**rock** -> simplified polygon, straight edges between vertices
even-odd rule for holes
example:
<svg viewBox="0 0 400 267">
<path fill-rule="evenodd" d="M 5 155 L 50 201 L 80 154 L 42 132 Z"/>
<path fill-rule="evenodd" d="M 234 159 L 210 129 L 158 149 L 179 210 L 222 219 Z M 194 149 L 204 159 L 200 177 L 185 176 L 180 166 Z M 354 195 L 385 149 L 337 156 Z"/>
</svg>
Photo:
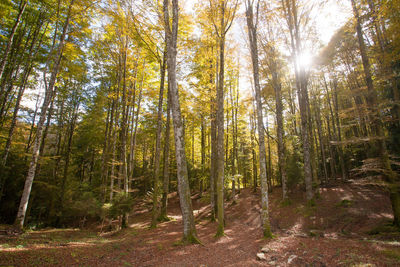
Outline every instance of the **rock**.
<svg viewBox="0 0 400 267">
<path fill-rule="evenodd" d="M 275 266 L 276 265 L 276 261 L 271 261 L 267 263 L 270 265 Z"/>
<path fill-rule="evenodd" d="M 268 260 L 267 259 L 265 255 L 263 254 L 265 253 L 257 253 L 256 257 L 257 255 L 257 260 L 264 261 Z"/>
<path fill-rule="evenodd" d="M 307 238 L 307 235 L 304 233 L 298 233 L 295 235 L 296 237 Z"/>
<path fill-rule="evenodd" d="M 266 253 L 270 252 L 270 251 L 269 247 L 265 246 L 260 250 L 264 253 Z"/>
<path fill-rule="evenodd" d="M 294 231 L 290 230 L 286 231 L 286 234 L 291 235 L 295 234 L 294 233 Z"/>
<path fill-rule="evenodd" d="M 297 258 L 297 256 L 296 255 L 292 255 L 290 256 L 289 257 L 287 263 L 290 264 L 291 264 L 293 260 Z"/>
</svg>

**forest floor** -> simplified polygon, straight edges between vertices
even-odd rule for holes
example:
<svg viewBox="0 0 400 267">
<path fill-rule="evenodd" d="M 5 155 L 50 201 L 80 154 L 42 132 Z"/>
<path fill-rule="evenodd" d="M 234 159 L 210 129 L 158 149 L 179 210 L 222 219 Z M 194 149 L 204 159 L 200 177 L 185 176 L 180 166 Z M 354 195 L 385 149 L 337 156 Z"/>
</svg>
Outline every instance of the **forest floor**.
<svg viewBox="0 0 400 267">
<path fill-rule="evenodd" d="M 290 266 L 400 266 L 400 232 L 390 226 L 391 210 L 388 195 L 380 186 L 356 182 L 321 187 L 315 206 L 307 205 L 302 194 L 291 195 L 292 203 L 282 203 L 280 189 L 276 187 L 270 196 L 270 213 L 274 239 L 262 239 L 260 223 L 260 193 L 247 189 L 241 190 L 236 203 L 226 202 L 226 220 L 225 237 L 214 238 L 217 224 L 209 219 L 210 208 L 207 197 L 193 196 L 193 205 L 198 235 L 202 245 L 183 245 L 179 242 L 182 235 L 182 224 L 177 193 L 170 194 L 169 207 L 169 215 L 172 221 L 160 223 L 156 229 L 148 229 L 151 215 L 149 203 L 137 203 L 131 215 L 129 228 L 114 233 L 100 234 L 100 228 L 90 230 L 68 229 L 50 229 L 26 232 L 22 235 L 13 237 L 7 236 L 0 237 L 0 266 Z M 256 254 L 264 252 L 265 260 L 258 260 Z"/>
</svg>

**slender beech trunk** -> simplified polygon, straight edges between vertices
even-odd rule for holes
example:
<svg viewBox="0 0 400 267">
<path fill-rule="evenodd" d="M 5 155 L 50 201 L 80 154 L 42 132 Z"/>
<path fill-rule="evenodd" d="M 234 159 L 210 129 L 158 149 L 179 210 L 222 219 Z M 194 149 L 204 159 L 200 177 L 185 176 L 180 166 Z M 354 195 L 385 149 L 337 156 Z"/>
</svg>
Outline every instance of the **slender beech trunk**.
<svg viewBox="0 0 400 267">
<path fill-rule="evenodd" d="M 205 134 L 206 128 L 204 116 L 203 114 L 200 115 L 201 125 L 201 177 L 199 182 L 200 184 L 200 196 L 201 198 L 204 188 L 204 182 L 205 170 L 205 166 L 206 154 L 205 156 L 206 150 L 206 132 Z"/>
<path fill-rule="evenodd" d="M 278 145 L 278 161 L 279 169 L 281 177 L 282 189 L 282 196 L 284 200 L 288 198 L 287 191 L 287 179 L 286 168 L 285 141 L 284 137 L 283 116 L 282 90 L 282 89 L 278 74 L 276 68 L 276 62 L 273 62 L 273 67 L 274 71 L 272 73 L 275 94 L 276 110 L 277 133 Z"/>
<path fill-rule="evenodd" d="M 260 178 L 261 184 L 261 217 L 264 237 L 272 237 L 272 236 L 269 218 L 268 203 L 268 186 L 266 170 L 266 158 L 265 143 L 264 132 L 263 117 L 261 97 L 261 93 L 259 77 L 259 63 L 258 56 L 257 37 L 258 15 L 258 6 L 259 2 L 257 0 L 257 7 L 256 14 L 254 22 L 253 7 L 251 0 L 247 0 L 246 11 L 247 24 L 248 28 L 248 32 L 250 44 L 250 49 L 252 61 L 256 103 L 257 119 L 257 123 L 259 147 Z"/>
<path fill-rule="evenodd" d="M 42 140 L 43 128 L 45 121 L 46 117 L 46 113 L 54 92 L 53 91 L 57 76 L 60 66 L 61 58 L 68 27 L 70 22 L 71 10 L 75 0 L 71 0 L 69 6 L 68 11 L 65 22 L 64 21 L 63 29 L 55 57 L 50 59 L 53 61 L 53 66 L 49 83 L 47 89 L 45 93 L 45 98 L 41 109 L 41 113 L 39 121 L 37 127 L 37 132 L 31 160 L 22 195 L 17 215 L 15 222 L 15 226 L 19 229 L 22 230 L 24 223 L 25 217 L 35 173 L 37 164 L 39 157 L 39 150 Z"/>
<path fill-rule="evenodd" d="M 307 76 L 303 67 L 300 67 L 298 63 L 298 57 L 300 52 L 301 46 L 299 27 L 299 20 L 297 11 L 297 5 L 296 1 L 290 0 L 282 0 L 282 6 L 284 10 L 289 28 L 291 45 L 295 71 L 297 92 L 300 109 L 301 125 L 301 134 L 303 149 L 304 173 L 304 177 L 306 189 L 306 196 L 307 200 L 311 200 L 313 198 L 312 177 L 312 154 L 309 131 L 308 125 L 309 123 L 307 103 L 308 96 L 307 83 Z"/>
<path fill-rule="evenodd" d="M 169 220 L 167 213 L 168 200 L 169 188 L 169 164 L 170 142 L 170 123 L 171 119 L 170 116 L 171 110 L 170 112 L 171 106 L 169 84 L 169 79 L 168 82 L 168 86 L 167 109 L 167 114 L 165 134 L 164 147 L 164 152 L 163 175 L 163 186 L 162 203 L 160 215 L 160 221 L 165 221 Z"/>
<path fill-rule="evenodd" d="M 166 60 L 167 54 L 165 49 L 163 55 L 162 61 L 160 63 L 160 77 L 161 75 L 160 83 L 159 96 L 158 109 L 157 120 L 156 141 L 156 145 L 154 157 L 153 182 L 154 181 L 153 203 L 152 218 L 150 227 L 153 228 L 157 226 L 157 220 L 159 216 L 160 209 L 159 205 L 160 185 L 159 179 L 160 171 L 161 146 L 162 126 L 163 101 L 165 78 L 166 64 Z"/>
<path fill-rule="evenodd" d="M 210 88 L 210 103 L 211 117 L 210 115 L 211 121 L 211 151 L 210 174 L 210 194 L 211 216 L 211 221 L 215 221 L 217 212 L 216 197 L 216 173 L 217 143 L 217 135 L 216 112 L 216 93 L 218 86 L 218 79 L 216 75 L 215 88 L 215 92 Z M 210 78 L 210 84 L 213 84 L 213 76 L 211 73 Z M 216 68 L 216 74 L 218 71 L 218 61 L 217 59 Z M 211 67 L 212 70 L 212 64 Z"/>
<path fill-rule="evenodd" d="M 252 158 L 252 165 L 253 183 L 253 187 L 254 185 L 253 191 L 256 192 L 257 186 L 258 171 L 257 166 L 257 157 L 255 147 L 256 146 L 255 141 L 255 130 L 253 114 L 250 115 L 251 134 L 251 140 Z"/>
<path fill-rule="evenodd" d="M 123 45 L 123 50 L 122 55 L 123 57 L 122 62 L 123 72 L 122 83 L 123 81 L 122 87 L 123 91 L 122 92 L 122 116 L 120 136 L 120 147 L 121 145 L 120 154 L 120 160 L 122 161 L 122 165 L 120 165 L 120 174 L 119 181 L 123 180 L 124 192 L 127 196 L 129 192 L 128 180 L 127 167 L 127 155 L 126 151 L 127 143 L 127 125 L 128 117 L 127 94 L 127 80 L 126 82 L 127 62 L 128 37 L 125 36 L 125 41 Z M 121 228 L 126 228 L 127 226 L 128 216 L 125 212 L 122 216 Z"/>
<path fill-rule="evenodd" d="M 64 198 L 66 186 L 66 184 L 68 176 L 69 167 L 71 155 L 72 145 L 73 136 L 77 119 L 78 115 L 79 103 L 78 101 L 74 106 L 70 116 L 71 120 L 69 124 L 67 144 L 65 158 L 65 162 L 62 180 L 61 185 L 61 192 L 59 200 L 59 207 L 61 212 L 65 211 L 64 210 Z"/>
<path fill-rule="evenodd" d="M 317 130 L 317 133 L 320 146 L 322 161 L 323 168 L 324 172 L 325 182 L 327 182 L 328 178 L 328 176 L 326 164 L 326 160 L 325 149 L 323 133 L 322 128 L 321 113 L 320 106 L 322 106 L 318 95 L 318 100 L 316 101 L 315 110 L 315 114 Z"/>
<path fill-rule="evenodd" d="M 131 139 L 130 156 L 130 161 L 132 166 L 131 170 L 130 177 L 133 177 L 136 158 L 136 149 L 137 129 L 139 120 L 139 116 L 141 108 L 141 103 L 143 92 L 143 86 L 145 75 L 145 70 L 146 62 L 147 61 L 143 60 L 143 65 L 142 69 L 143 71 L 141 79 L 141 82 L 139 86 L 139 93 L 137 107 L 135 116 L 133 112 L 133 117 L 131 118 L 135 121 L 131 123 L 134 123 L 133 136 L 131 136 L 132 141 Z M 144 154 L 143 157 L 144 159 Z"/>
<path fill-rule="evenodd" d="M 183 222 L 183 243 L 191 243 L 198 242 L 194 220 L 188 176 L 183 129 L 182 119 L 179 100 L 179 95 L 176 78 L 176 64 L 177 46 L 178 24 L 178 0 L 172 0 L 172 26 L 170 22 L 169 9 L 169 0 L 163 0 L 163 6 L 164 24 L 166 35 L 167 59 L 169 87 L 171 99 L 171 106 L 174 129 L 175 149 L 177 167 L 178 189 Z"/>
<path fill-rule="evenodd" d="M 231 105 L 232 131 L 232 142 L 233 144 L 231 156 L 232 174 L 232 198 L 233 202 L 235 202 L 236 190 L 236 180 L 235 182 L 237 172 L 236 171 L 236 155 L 235 150 L 236 152 L 235 133 L 235 104 L 233 98 L 234 93 L 231 85 L 230 88 L 230 97 Z"/>
</svg>

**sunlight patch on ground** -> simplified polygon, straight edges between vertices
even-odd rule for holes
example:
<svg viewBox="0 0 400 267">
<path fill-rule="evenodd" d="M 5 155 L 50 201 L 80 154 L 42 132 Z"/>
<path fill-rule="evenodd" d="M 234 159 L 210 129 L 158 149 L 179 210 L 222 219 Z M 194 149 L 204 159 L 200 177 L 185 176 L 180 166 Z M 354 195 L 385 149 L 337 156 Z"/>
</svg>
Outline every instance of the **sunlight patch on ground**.
<svg viewBox="0 0 400 267">
<path fill-rule="evenodd" d="M 372 214 L 368 215 L 368 218 L 385 218 L 392 219 L 393 217 L 393 215 L 388 213 L 380 213 L 378 214 Z"/>
<path fill-rule="evenodd" d="M 111 243 L 114 241 L 108 240 L 97 240 L 93 239 L 95 240 L 83 241 L 78 241 L 62 243 L 36 244 L 32 244 L 25 247 L 21 245 L 17 245 L 16 247 L 4 247 L 0 248 L 1 253 L 2 252 L 14 252 L 29 251 L 43 249 L 51 249 L 64 248 L 68 247 L 69 248 L 90 247 L 97 245 L 100 243 L 103 244 L 107 243 Z"/>
<path fill-rule="evenodd" d="M 168 217 L 174 220 L 181 220 L 182 218 L 182 216 L 180 215 L 168 215 Z"/>
<path fill-rule="evenodd" d="M 149 226 L 149 223 L 147 222 L 139 222 L 131 224 L 128 226 L 131 228 L 145 228 Z"/>
</svg>

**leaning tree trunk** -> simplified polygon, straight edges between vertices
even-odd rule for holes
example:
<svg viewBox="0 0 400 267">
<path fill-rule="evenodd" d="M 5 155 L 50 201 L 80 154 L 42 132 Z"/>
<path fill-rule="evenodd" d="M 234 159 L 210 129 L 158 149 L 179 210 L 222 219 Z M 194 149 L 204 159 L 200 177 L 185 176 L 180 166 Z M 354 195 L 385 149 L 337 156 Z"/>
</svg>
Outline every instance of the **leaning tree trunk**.
<svg viewBox="0 0 400 267">
<path fill-rule="evenodd" d="M 257 125 L 259 140 L 259 156 L 260 170 L 261 192 L 262 211 L 261 216 L 263 229 L 263 233 L 264 237 L 272 237 L 271 229 L 270 225 L 268 207 L 268 186 L 266 172 L 266 157 L 265 142 L 264 133 L 263 118 L 259 77 L 259 69 L 257 39 L 257 24 L 254 25 L 253 7 L 251 2 L 248 0 L 246 8 L 246 14 L 249 38 L 250 42 L 250 46 L 253 69 L 253 76 L 254 82 L 256 103 L 257 119 Z M 258 14 L 258 9 L 257 7 L 256 21 Z"/>
<path fill-rule="evenodd" d="M 71 10 L 75 0 L 71 0 L 61 36 L 56 55 L 53 60 L 53 66 L 49 83 L 47 89 L 45 93 L 45 97 L 44 101 L 42 105 L 40 118 L 37 127 L 37 131 L 31 160 L 22 195 L 16 219 L 14 224 L 18 229 L 22 230 L 24 223 L 25 217 L 30 195 L 35 174 L 36 170 L 36 166 L 39 158 L 39 150 L 42 140 L 43 128 L 45 121 L 46 117 L 46 113 L 51 100 L 54 93 L 53 91 L 57 76 L 60 66 L 61 58 L 65 40 L 66 35 L 70 20 Z"/>
<path fill-rule="evenodd" d="M 170 82 L 171 106 L 174 129 L 175 151 L 177 166 L 178 187 L 183 223 L 183 242 L 188 243 L 198 242 L 194 220 L 188 176 L 183 129 L 182 119 L 179 100 L 179 95 L 176 78 L 176 64 L 177 46 L 178 24 L 178 0 L 172 0 L 172 25 L 170 25 L 169 10 L 169 0 L 163 0 L 163 6 L 164 24 L 166 35 L 167 55 L 168 77 Z"/>
</svg>

